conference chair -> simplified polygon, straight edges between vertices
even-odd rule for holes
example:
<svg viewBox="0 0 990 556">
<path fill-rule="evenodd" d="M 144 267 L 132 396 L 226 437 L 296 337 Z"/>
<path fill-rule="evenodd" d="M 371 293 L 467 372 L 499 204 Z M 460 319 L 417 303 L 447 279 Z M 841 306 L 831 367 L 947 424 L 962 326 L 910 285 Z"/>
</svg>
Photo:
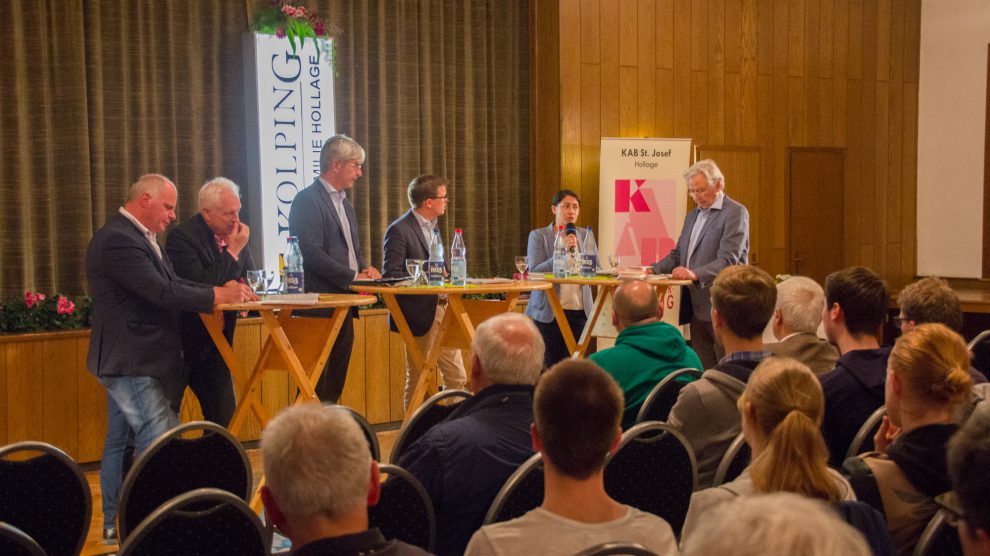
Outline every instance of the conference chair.
<svg viewBox="0 0 990 556">
<path fill-rule="evenodd" d="M 990 330 L 984 330 L 971 340 L 967 347 L 973 356 L 972 363 L 974 367 L 985 375 L 990 375 Z"/>
<path fill-rule="evenodd" d="M 529 511 L 542 505 L 544 489 L 544 479 L 542 454 L 536 453 L 528 459 L 508 478 L 494 498 L 483 521 L 483 525 L 505 521 L 520 517 Z"/>
<path fill-rule="evenodd" d="M 7 556 L 46 556 L 45 552 L 39 544 L 28 535 L 16 527 L 4 522 L 0 522 L 0 554 Z"/>
<path fill-rule="evenodd" d="M 125 479 L 122 488 L 118 514 L 120 539 L 124 540 L 147 517 L 164 503 L 182 494 L 201 488 L 216 488 L 229 492 L 247 502 L 252 484 L 251 467 L 245 452 L 239 441 L 225 428 L 211 422 L 197 421 L 181 425 L 167 432 L 153 442 L 135 462 Z M 201 436 L 188 439 L 183 436 L 202 432 Z"/>
<path fill-rule="evenodd" d="M 258 517 L 243 499 L 226 491 L 213 488 L 200 488 L 180 495 L 163 504 L 148 515 L 123 542 L 118 556 L 172 556 L 180 554 L 203 556 L 264 556 L 268 554 L 270 547 L 267 535 Z"/>
<path fill-rule="evenodd" d="M 872 451 L 874 447 L 874 437 L 881 425 L 883 416 L 886 414 L 885 406 L 881 406 L 870 415 L 857 432 L 847 450 L 845 457 L 846 459 L 854 457 L 865 452 Z"/>
<path fill-rule="evenodd" d="M 424 549 L 428 552 L 434 551 L 436 536 L 436 519 L 433 505 L 426 490 L 414 476 L 404 469 L 395 465 L 383 464 L 379 466 L 380 473 L 389 475 L 381 484 L 381 491 L 378 503 L 368 508 L 369 526 L 378 527 L 386 539 L 397 539 Z"/>
<path fill-rule="evenodd" d="M 428 399 L 410 416 L 400 432 L 393 446 L 390 459 L 391 463 L 396 464 L 404 451 L 427 432 L 431 427 L 442 421 L 454 411 L 462 401 L 473 396 L 470 391 L 458 389 L 441 391 Z"/>
<path fill-rule="evenodd" d="M 32 539 L 50 556 L 77 555 L 82 549 L 90 523 L 92 505 L 90 488 L 79 466 L 64 452 L 52 445 L 40 442 L 20 442 L 0 448 L 0 520 L 20 530 Z"/>
<path fill-rule="evenodd" d="M 608 542 L 588 548 L 576 554 L 576 556 L 608 556 L 619 555 L 642 556 L 658 556 L 657 553 L 637 543 L 625 542 Z"/>
<path fill-rule="evenodd" d="M 926 526 L 914 548 L 912 556 L 962 556 L 963 552 L 956 528 L 951 526 L 948 521 L 949 513 L 944 509 L 940 508 Z"/>
<path fill-rule="evenodd" d="M 368 421 L 362 415 L 352 408 L 341 405 L 333 405 L 328 407 L 338 409 L 349 413 L 359 425 L 368 443 L 372 458 L 376 461 L 380 461 L 380 448 L 377 436 Z"/>
<path fill-rule="evenodd" d="M 896 544 L 892 537 L 883 514 L 864 502 L 843 500 L 831 505 L 844 521 L 858 530 L 862 534 L 870 548 L 873 556 L 897 556 Z"/>
<path fill-rule="evenodd" d="M 679 537 L 689 505 L 691 495 L 697 483 L 697 468 L 695 456 L 689 444 L 679 431 L 665 423 L 647 422 L 635 425 L 623 434 L 617 450 L 606 459 L 604 478 L 606 492 L 617 501 L 659 516 L 669 523 L 675 534 Z"/>
<path fill-rule="evenodd" d="M 682 388 L 694 380 L 700 378 L 702 372 L 692 368 L 684 368 L 673 372 L 662 379 L 653 389 L 644 401 L 636 418 L 636 424 L 648 421 L 667 421 L 669 414 L 677 399 Z"/>
<path fill-rule="evenodd" d="M 751 457 L 751 450 L 742 433 L 740 433 L 733 441 L 723 456 L 716 471 L 712 486 L 716 487 L 733 480 L 738 477 L 749 464 Z"/>
</svg>

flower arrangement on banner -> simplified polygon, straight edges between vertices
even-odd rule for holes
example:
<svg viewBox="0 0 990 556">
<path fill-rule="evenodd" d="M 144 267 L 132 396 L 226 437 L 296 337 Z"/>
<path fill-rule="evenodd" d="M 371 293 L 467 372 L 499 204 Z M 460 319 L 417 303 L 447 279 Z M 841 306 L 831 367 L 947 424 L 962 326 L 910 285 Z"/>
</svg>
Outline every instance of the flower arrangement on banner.
<svg viewBox="0 0 990 556">
<path fill-rule="evenodd" d="M 305 7 L 292 5 L 285 0 L 272 0 L 270 7 L 256 13 L 253 18 L 252 29 L 258 33 L 274 35 L 280 38 L 287 38 L 290 42 L 293 54 L 299 49 L 303 48 L 306 37 L 315 40 L 319 38 L 334 39 L 343 32 L 339 27 L 314 14 L 307 11 Z M 330 40 L 329 44 L 317 49 L 317 56 L 319 61 L 321 49 L 331 68 L 335 65 L 334 41 Z"/>
<path fill-rule="evenodd" d="M 44 294 L 27 291 L 23 298 L 0 303 L 0 332 L 17 333 L 77 329 L 88 326 L 91 312 L 91 300 L 83 296 L 74 300 L 59 293 L 49 298 Z"/>
</svg>

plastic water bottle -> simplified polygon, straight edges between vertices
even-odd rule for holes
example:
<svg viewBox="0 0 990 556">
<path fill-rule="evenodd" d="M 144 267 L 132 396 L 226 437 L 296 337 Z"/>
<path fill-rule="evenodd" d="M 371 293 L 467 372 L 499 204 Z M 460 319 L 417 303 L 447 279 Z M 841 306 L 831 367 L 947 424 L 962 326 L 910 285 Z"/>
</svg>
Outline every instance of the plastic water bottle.
<svg viewBox="0 0 990 556">
<path fill-rule="evenodd" d="M 597 250 L 591 226 L 588 226 L 583 248 L 581 271 L 581 276 L 587 278 L 594 278 L 597 273 Z"/>
<path fill-rule="evenodd" d="M 450 249 L 451 255 L 451 285 L 456 286 L 462 286 L 466 285 L 466 249 L 462 235 L 462 230 L 459 228 L 455 230 L 455 235 Z"/>
<path fill-rule="evenodd" d="M 553 275 L 556 278 L 566 278 L 568 273 L 567 264 L 567 253 L 564 226 L 558 226 L 557 234 L 554 245 L 554 249 L 552 261 Z"/>
<path fill-rule="evenodd" d="M 298 243 L 298 239 L 294 236 L 287 237 L 288 247 L 284 258 L 285 290 L 286 293 L 304 293 L 305 289 L 303 259 Z"/>
<path fill-rule="evenodd" d="M 430 286 L 443 286 L 444 282 L 444 248 L 438 227 L 434 227 L 432 240 L 429 249 L 428 272 L 428 282 Z"/>
</svg>

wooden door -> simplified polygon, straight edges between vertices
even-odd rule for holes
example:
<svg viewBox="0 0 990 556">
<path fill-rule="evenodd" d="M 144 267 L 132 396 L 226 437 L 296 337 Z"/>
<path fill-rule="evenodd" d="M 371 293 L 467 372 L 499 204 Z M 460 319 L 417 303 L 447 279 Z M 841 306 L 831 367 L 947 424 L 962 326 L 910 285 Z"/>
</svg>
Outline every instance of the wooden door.
<svg viewBox="0 0 990 556">
<path fill-rule="evenodd" d="M 789 273 L 796 275 L 808 276 L 823 284 L 826 275 L 843 267 L 843 243 L 844 229 L 843 208 L 844 186 L 844 150 L 832 148 L 790 148 L 789 153 Z"/>
</svg>

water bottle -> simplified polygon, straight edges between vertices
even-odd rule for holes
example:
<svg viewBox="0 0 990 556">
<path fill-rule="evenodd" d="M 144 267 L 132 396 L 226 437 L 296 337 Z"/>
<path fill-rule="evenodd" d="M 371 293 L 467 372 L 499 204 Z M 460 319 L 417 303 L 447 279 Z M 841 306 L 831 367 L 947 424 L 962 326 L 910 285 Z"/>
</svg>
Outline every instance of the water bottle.
<svg viewBox="0 0 990 556">
<path fill-rule="evenodd" d="M 586 235 L 582 252 L 581 276 L 585 278 L 594 278 L 597 273 L 597 250 L 591 226 L 588 226 Z"/>
<path fill-rule="evenodd" d="M 456 286 L 466 286 L 466 249 L 462 235 L 462 230 L 459 228 L 455 230 L 455 235 L 450 249 L 451 255 L 451 285 Z"/>
<path fill-rule="evenodd" d="M 434 227 L 432 240 L 429 249 L 428 272 L 428 282 L 430 286 L 444 286 L 444 248 L 438 227 Z"/>
<path fill-rule="evenodd" d="M 564 226 L 558 226 L 557 235 L 554 244 L 554 249 L 552 261 L 553 273 L 554 278 L 567 278 L 567 253 Z"/>
<path fill-rule="evenodd" d="M 294 236 L 287 237 L 288 247 L 284 258 L 285 292 L 290 294 L 295 293 L 305 293 L 305 288 L 303 262 L 303 258 L 298 243 L 298 239 Z"/>
</svg>

